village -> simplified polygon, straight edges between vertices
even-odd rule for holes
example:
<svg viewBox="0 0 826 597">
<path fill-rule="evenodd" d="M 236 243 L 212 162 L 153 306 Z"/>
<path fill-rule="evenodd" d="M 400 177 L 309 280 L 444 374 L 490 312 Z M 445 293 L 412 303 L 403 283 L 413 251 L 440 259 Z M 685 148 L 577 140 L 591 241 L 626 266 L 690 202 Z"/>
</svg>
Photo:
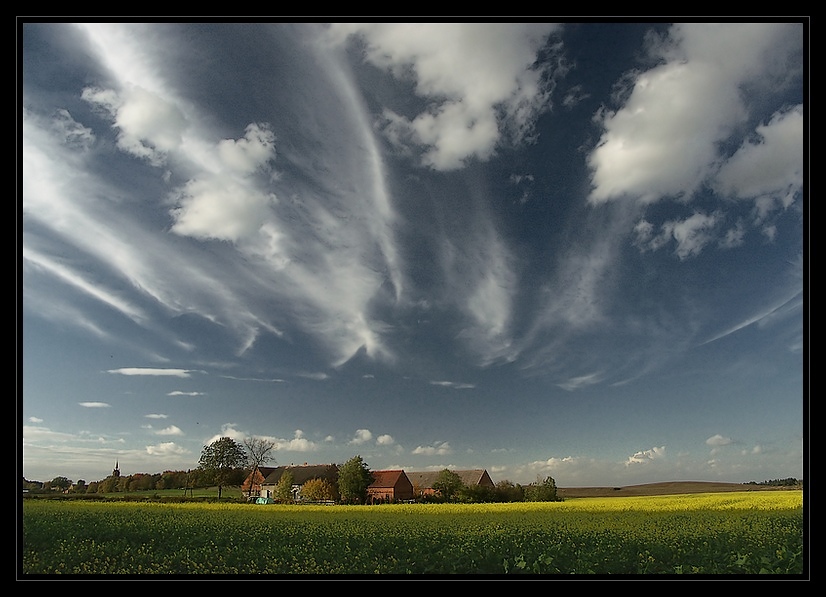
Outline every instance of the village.
<svg viewBox="0 0 826 597">
<path fill-rule="evenodd" d="M 336 464 L 313 465 L 305 464 L 299 466 L 257 467 L 245 480 L 241 487 L 243 493 L 256 499 L 257 503 L 273 503 L 284 491 L 278 487 L 284 487 L 283 478 L 290 477 L 289 484 L 290 499 L 295 502 L 312 501 L 335 501 L 334 489 L 339 483 L 339 468 Z M 406 502 L 440 495 L 439 480 L 444 471 L 407 472 L 401 469 L 371 471 L 373 480 L 367 487 L 367 503 Z M 481 487 L 493 489 L 494 484 L 486 469 L 451 470 L 464 487 Z M 328 488 L 320 492 L 306 491 L 308 487 Z"/>
</svg>

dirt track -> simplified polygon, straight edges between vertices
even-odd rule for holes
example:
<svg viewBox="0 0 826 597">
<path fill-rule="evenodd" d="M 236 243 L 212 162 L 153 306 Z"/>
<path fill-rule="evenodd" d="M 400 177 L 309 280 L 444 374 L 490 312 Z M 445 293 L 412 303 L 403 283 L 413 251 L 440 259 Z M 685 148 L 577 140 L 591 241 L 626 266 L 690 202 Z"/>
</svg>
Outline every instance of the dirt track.
<svg viewBox="0 0 826 597">
<path fill-rule="evenodd" d="M 801 487 L 792 487 L 730 483 L 682 481 L 680 482 L 666 482 L 616 487 L 589 487 L 557 488 L 558 495 L 563 498 L 588 497 L 609 497 L 632 496 L 661 495 L 718 492 L 747 491 L 797 490 Z"/>
</svg>

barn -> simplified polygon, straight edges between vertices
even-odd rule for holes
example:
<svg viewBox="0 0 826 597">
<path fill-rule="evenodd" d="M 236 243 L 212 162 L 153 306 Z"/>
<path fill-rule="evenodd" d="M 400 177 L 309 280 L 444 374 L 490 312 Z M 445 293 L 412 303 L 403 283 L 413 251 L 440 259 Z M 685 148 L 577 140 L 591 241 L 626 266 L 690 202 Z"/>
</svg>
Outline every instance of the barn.
<svg viewBox="0 0 826 597">
<path fill-rule="evenodd" d="M 404 471 L 400 469 L 388 470 L 372 471 L 374 480 L 367 488 L 367 497 L 368 503 L 405 501 L 413 499 L 413 486 L 411 482 Z"/>
<path fill-rule="evenodd" d="M 414 497 L 419 497 L 429 495 L 434 495 L 438 492 L 432 487 L 437 480 L 441 471 L 426 471 L 422 472 L 407 472 L 406 474 L 413 486 Z M 465 486 L 483 486 L 493 488 L 494 484 L 486 469 L 471 469 L 467 470 L 453 470 L 461 479 Z"/>
</svg>

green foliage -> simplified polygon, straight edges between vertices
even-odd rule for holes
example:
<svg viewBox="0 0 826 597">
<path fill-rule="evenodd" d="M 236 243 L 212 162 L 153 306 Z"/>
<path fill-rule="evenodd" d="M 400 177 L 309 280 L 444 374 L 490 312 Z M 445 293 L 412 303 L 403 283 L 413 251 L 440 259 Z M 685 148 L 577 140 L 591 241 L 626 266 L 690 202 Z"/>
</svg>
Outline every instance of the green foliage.
<svg viewBox="0 0 826 597">
<path fill-rule="evenodd" d="M 97 490 L 98 493 L 112 493 L 117 491 L 118 479 L 117 477 L 109 476 L 103 480 L 99 482 Z"/>
<path fill-rule="evenodd" d="M 293 501 L 292 486 L 294 482 L 293 474 L 289 470 L 285 470 L 279 480 L 275 485 L 273 499 L 278 502 L 283 503 L 288 503 Z"/>
<path fill-rule="evenodd" d="M 213 478 L 219 489 L 219 499 L 221 495 L 221 487 L 230 484 L 238 475 L 237 469 L 242 469 L 247 466 L 248 456 L 243 446 L 229 437 L 222 437 L 208 446 L 204 446 L 199 462 L 199 468 Z"/>
<path fill-rule="evenodd" d="M 327 480 L 323 479 L 310 479 L 301 487 L 301 494 L 303 499 L 311 502 L 332 501 L 337 501 L 339 498 L 338 492 L 334 485 Z"/>
<path fill-rule="evenodd" d="M 339 468 L 338 476 L 338 488 L 341 501 L 347 504 L 364 504 L 367 499 L 367 488 L 374 480 L 372 473 L 364 462 L 361 456 L 359 455 L 350 459 Z"/>
<path fill-rule="evenodd" d="M 524 501 L 525 497 L 524 489 L 521 485 L 515 484 L 508 480 L 504 480 L 497 483 L 494 489 L 495 501 L 500 502 L 517 502 Z"/>
<path fill-rule="evenodd" d="M 437 491 L 443 500 L 448 501 L 453 499 L 464 485 L 460 476 L 456 473 L 448 469 L 443 469 L 438 475 L 436 480 L 433 484 L 433 488 Z"/>
<path fill-rule="evenodd" d="M 795 486 L 802 485 L 802 481 L 792 477 L 788 477 L 790 478 L 768 480 L 758 483 L 751 481 L 747 484 L 753 485 L 772 486 L 776 486 L 791 487 Z"/>
<path fill-rule="evenodd" d="M 467 486 L 463 485 L 456 493 L 456 501 L 464 503 L 490 503 L 500 501 L 496 493 L 495 488 L 479 485 L 473 485 Z"/>
<path fill-rule="evenodd" d="M 525 488 L 525 501 L 538 502 L 551 502 L 559 500 L 555 481 L 550 475 L 543 482 L 538 479 L 536 483 L 530 485 Z"/>
<path fill-rule="evenodd" d="M 62 476 L 60 476 L 53 479 L 49 484 L 51 488 L 61 490 L 68 490 L 72 484 L 72 480 Z"/>
</svg>

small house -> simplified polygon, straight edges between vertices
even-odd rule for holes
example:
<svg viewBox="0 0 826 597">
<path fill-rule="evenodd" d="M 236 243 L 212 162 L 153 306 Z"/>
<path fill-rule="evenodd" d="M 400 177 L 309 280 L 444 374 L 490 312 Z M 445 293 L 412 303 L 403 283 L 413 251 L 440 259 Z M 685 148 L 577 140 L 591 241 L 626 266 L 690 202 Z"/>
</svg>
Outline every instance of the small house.
<svg viewBox="0 0 826 597">
<path fill-rule="evenodd" d="M 293 478 L 291 489 L 292 496 L 294 501 L 302 501 L 301 488 L 309 480 L 318 479 L 327 481 L 336 487 L 338 483 L 338 468 L 336 464 L 306 465 L 295 465 L 275 467 L 261 484 L 260 497 L 269 498 L 275 496 L 275 489 L 285 472 L 289 471 Z"/>
</svg>

